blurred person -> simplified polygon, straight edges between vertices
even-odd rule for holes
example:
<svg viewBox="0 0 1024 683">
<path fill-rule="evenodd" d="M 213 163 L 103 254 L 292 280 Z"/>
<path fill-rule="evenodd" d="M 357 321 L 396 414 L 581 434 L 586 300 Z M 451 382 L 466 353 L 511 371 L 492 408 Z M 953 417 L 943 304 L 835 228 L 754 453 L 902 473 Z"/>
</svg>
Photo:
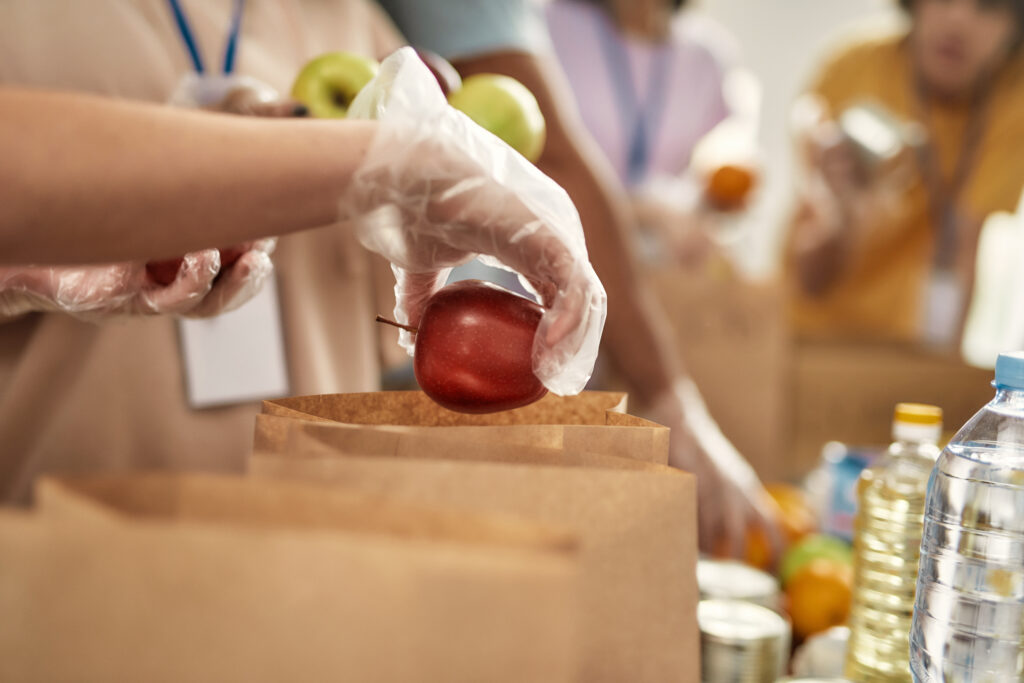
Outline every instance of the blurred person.
<svg viewBox="0 0 1024 683">
<path fill-rule="evenodd" d="M 755 174 L 757 111 L 757 84 L 740 75 L 738 47 L 722 26 L 686 6 L 686 0 L 554 0 L 546 6 L 546 19 L 555 51 L 572 89 L 583 123 L 611 163 L 627 192 L 639 226 L 649 231 L 657 242 L 669 245 L 684 264 L 697 265 L 714 249 L 710 237 L 733 223 L 746 204 Z M 725 83 L 731 74 L 740 90 L 731 100 Z M 716 170 L 727 164 L 731 167 L 712 177 Z M 719 135 L 708 137 L 719 126 Z"/>
<path fill-rule="evenodd" d="M 451 0 L 385 0 L 381 3 L 413 45 L 447 57 L 463 77 L 481 73 L 500 73 L 518 79 L 536 96 L 547 125 L 547 140 L 537 166 L 566 189 L 580 212 L 591 260 L 608 293 L 608 318 L 602 345 L 627 380 L 631 396 L 647 410 L 648 417 L 671 428 L 670 464 L 695 473 L 698 480 L 700 542 L 705 550 L 726 548 L 734 555 L 741 555 L 749 528 L 763 527 L 776 549 L 780 544 L 774 505 L 752 468 L 723 434 L 708 411 L 697 387 L 680 366 L 663 313 L 640 275 L 632 246 L 634 224 L 622 183 L 589 134 L 573 100 L 572 92 L 551 51 L 542 11 L 528 0 L 478 0 L 468 3 Z"/>
<path fill-rule="evenodd" d="M 978 234 L 985 217 L 996 211 L 1014 209 L 1024 184 L 1024 58 L 1024 0 L 900 0 L 909 18 L 909 29 L 896 35 L 871 38 L 845 48 L 828 60 L 797 110 L 800 140 L 808 170 L 791 230 L 788 259 L 794 324 L 801 337 L 871 338 L 952 348 L 958 341 L 973 279 Z M 882 139 L 896 131 L 892 163 L 874 164 L 855 143 L 857 125 Z"/>
<path fill-rule="evenodd" d="M 389 241 L 403 247 L 402 267 L 429 281 L 444 267 L 436 255 L 457 259 L 474 252 L 490 253 L 531 276 L 554 310 L 540 344 L 544 358 L 560 364 L 581 330 L 603 320 L 603 291 L 586 260 L 580 225 L 550 225 L 479 159 L 490 152 L 510 161 L 502 168 L 532 175 L 533 185 L 576 216 L 562 190 L 481 129 L 463 123 L 442 100 L 416 122 L 392 120 L 350 121 L 265 120 L 161 107 L 184 83 L 203 82 L 198 54 L 237 44 L 237 70 L 283 93 L 306 60 L 333 46 L 379 57 L 400 45 L 396 32 L 374 8 L 360 1 L 228 3 L 166 2 L 162 0 L 40 3 L 28 0 L 0 4 L 0 142 L 5 160 L 0 173 L 0 357 L 0 501 L 25 502 L 35 477 L 43 473 L 149 468 L 241 471 L 251 450 L 252 421 L 257 409 L 251 394 L 202 411 L 191 404 L 183 378 L 190 370 L 183 349 L 189 332 L 170 315 L 213 316 L 271 284 L 270 245 L 254 238 L 325 226 L 282 238 L 276 253 L 278 300 L 269 300 L 271 315 L 231 339 L 235 353 L 246 352 L 263 335 L 283 335 L 289 392 L 303 394 L 374 390 L 378 379 L 369 256 L 345 222 L 385 207 L 402 215 L 400 230 L 389 229 Z M 145 259 L 190 252 L 171 284 L 163 287 L 146 278 Z M 243 244 L 247 252 L 217 280 L 221 263 L 213 244 Z M 413 319 L 422 294 L 414 283 L 401 293 Z M 374 236 L 376 222 L 362 222 L 360 232 Z M 265 106 L 226 105 L 263 114 Z M 502 207 L 500 219 L 478 209 Z M 232 80 L 228 67 L 210 78 Z M 402 198 L 414 196 L 416 207 L 402 206 Z M 276 359 L 260 357 L 258 367 Z"/>
</svg>

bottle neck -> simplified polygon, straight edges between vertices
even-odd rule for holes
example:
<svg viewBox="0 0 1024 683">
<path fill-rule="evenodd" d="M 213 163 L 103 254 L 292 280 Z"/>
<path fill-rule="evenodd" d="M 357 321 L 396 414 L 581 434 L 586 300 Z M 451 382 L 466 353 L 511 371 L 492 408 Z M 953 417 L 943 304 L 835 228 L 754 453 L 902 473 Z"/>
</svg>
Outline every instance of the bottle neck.
<svg viewBox="0 0 1024 683">
<path fill-rule="evenodd" d="M 1006 406 L 1024 410 L 1024 390 L 1011 388 L 997 385 L 996 389 L 996 393 L 992 403 L 996 403 Z"/>
<path fill-rule="evenodd" d="M 895 442 L 900 443 L 926 445 L 936 445 L 941 438 L 942 430 L 942 424 L 922 424 L 900 421 L 896 421 L 893 425 L 892 436 Z"/>
</svg>

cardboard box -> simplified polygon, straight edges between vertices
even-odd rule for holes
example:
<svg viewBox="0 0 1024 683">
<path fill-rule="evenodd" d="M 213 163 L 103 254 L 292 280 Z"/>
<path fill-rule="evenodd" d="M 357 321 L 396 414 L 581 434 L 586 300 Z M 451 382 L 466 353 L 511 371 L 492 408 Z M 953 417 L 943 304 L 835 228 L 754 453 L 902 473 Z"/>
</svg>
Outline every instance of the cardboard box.
<svg viewBox="0 0 1024 683">
<path fill-rule="evenodd" d="M 785 318 L 783 288 L 776 283 L 751 283 L 722 272 L 692 272 L 676 267 L 663 267 L 651 270 L 650 281 L 674 333 L 680 359 L 700 390 L 711 413 L 725 434 L 765 480 L 785 479 L 790 471 L 787 448 L 790 441 L 790 390 L 792 345 Z"/>
<path fill-rule="evenodd" d="M 874 343 L 805 342 L 798 346 L 795 358 L 794 426 L 795 440 L 789 474 L 792 479 L 804 475 L 817 465 L 824 444 L 833 440 L 856 445 L 884 445 L 890 443 L 893 411 L 898 402 L 916 402 L 933 404 L 943 408 L 945 430 L 953 433 L 994 396 L 993 372 L 970 367 L 957 357 L 932 353 L 917 347 Z"/>
</svg>

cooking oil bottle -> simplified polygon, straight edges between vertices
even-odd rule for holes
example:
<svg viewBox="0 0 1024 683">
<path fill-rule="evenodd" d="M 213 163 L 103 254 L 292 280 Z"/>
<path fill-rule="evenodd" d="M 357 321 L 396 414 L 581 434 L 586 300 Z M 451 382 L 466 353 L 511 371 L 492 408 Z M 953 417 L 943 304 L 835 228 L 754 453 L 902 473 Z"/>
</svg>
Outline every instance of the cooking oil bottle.
<svg viewBox="0 0 1024 683">
<path fill-rule="evenodd" d="M 854 527 L 854 592 L 849 624 L 851 630 L 846 663 L 845 677 L 856 682 L 910 682 L 909 639 L 914 603 L 928 479 L 941 450 L 937 446 L 942 430 L 942 410 L 935 406 L 903 403 L 896 406 L 893 425 L 894 442 L 882 458 L 863 472 L 858 483 L 858 509 Z"/>
</svg>

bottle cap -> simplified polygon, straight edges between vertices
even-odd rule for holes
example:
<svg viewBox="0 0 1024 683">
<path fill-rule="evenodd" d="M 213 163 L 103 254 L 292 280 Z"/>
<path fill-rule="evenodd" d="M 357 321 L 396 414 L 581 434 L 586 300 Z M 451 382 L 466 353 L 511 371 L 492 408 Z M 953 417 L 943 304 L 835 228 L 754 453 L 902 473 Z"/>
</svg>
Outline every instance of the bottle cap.
<svg viewBox="0 0 1024 683">
<path fill-rule="evenodd" d="M 1024 350 L 1015 352 L 1000 353 L 997 359 L 995 369 L 995 387 L 1004 388 L 1016 390 L 1024 390 Z"/>
<path fill-rule="evenodd" d="M 943 413 L 942 409 L 933 405 L 910 403 L 900 403 L 895 407 L 893 426 L 893 438 L 899 441 L 911 441 L 933 443 L 937 443 L 941 437 Z"/>
</svg>

